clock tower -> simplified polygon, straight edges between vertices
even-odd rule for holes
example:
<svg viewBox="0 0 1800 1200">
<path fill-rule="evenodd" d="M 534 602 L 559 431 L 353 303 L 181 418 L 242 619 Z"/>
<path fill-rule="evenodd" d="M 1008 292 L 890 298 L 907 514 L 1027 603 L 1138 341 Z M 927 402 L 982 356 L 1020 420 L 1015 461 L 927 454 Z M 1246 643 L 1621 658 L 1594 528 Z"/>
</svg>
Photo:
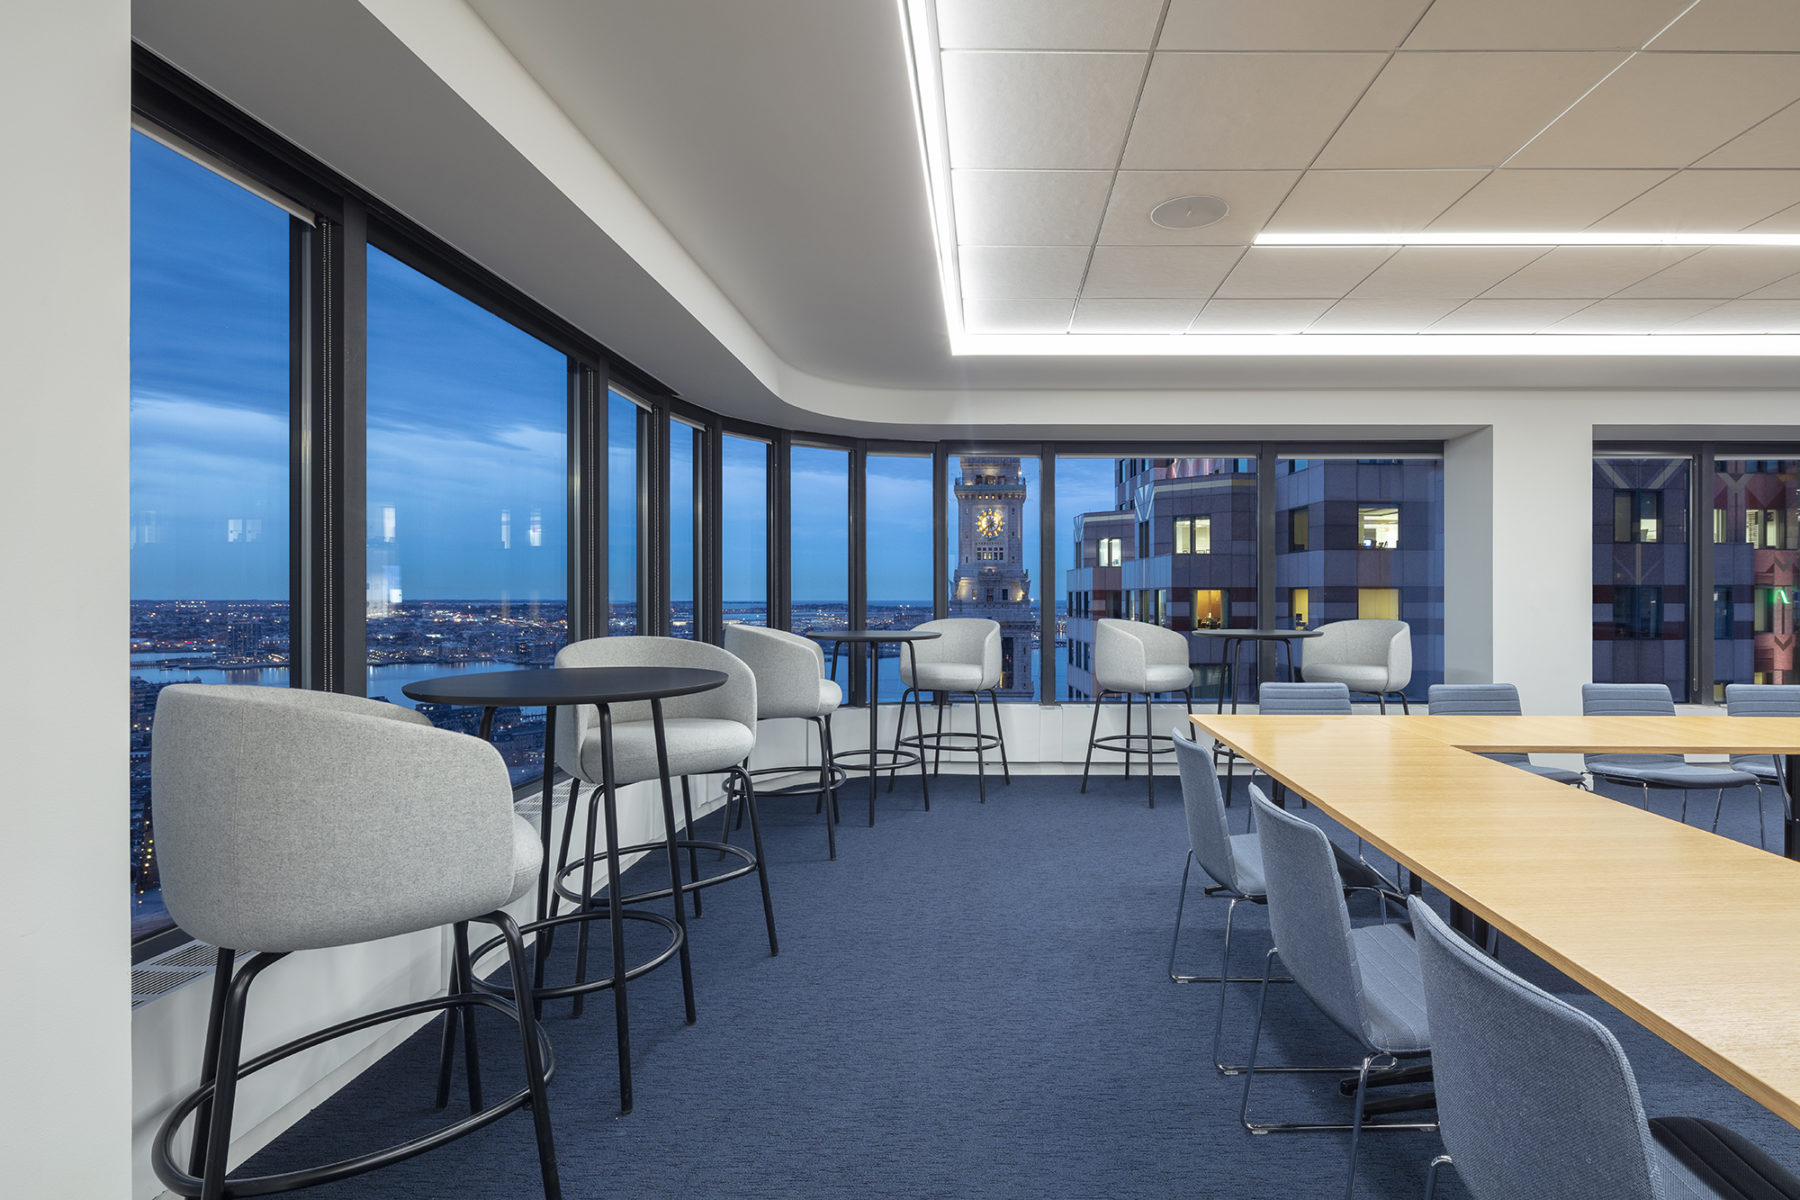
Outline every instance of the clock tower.
<svg viewBox="0 0 1800 1200">
<path fill-rule="evenodd" d="M 958 505 L 957 538 L 958 563 L 953 580 L 948 615 L 993 619 L 1001 625 L 1003 675 L 1000 694 L 1024 697 L 1035 696 L 1031 651 L 1040 628 L 1030 601 L 1030 573 L 1023 558 L 1022 515 L 1027 496 L 1020 457 L 962 455 L 954 491 Z"/>
</svg>

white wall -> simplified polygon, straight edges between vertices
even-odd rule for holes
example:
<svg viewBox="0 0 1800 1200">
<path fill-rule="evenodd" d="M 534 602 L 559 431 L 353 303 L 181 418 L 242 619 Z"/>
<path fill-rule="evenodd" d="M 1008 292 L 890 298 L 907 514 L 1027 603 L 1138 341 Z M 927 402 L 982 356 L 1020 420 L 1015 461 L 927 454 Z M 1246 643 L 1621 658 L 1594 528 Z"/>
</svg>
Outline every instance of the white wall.
<svg viewBox="0 0 1800 1200">
<path fill-rule="evenodd" d="M 129 336 L 129 6 L 122 0 L 90 0 L 80 4 L 12 4 L 0 9 L 0 105 L 6 186 L 0 189 L 0 224 L 9 234 L 0 304 L 0 397 L 5 423 L 0 442 L 0 512 L 7 514 L 0 554 L 7 584 L 0 588 L 0 628 L 6 631 L 7 687 L 0 690 L 6 778 L 0 813 L 0 905 L 8 915 L 0 934 L 0 1013 L 6 1087 L 0 1090 L 0 1150 L 8 1195 L 105 1199 L 127 1195 L 130 1043 L 127 854 L 127 527 Z"/>
</svg>

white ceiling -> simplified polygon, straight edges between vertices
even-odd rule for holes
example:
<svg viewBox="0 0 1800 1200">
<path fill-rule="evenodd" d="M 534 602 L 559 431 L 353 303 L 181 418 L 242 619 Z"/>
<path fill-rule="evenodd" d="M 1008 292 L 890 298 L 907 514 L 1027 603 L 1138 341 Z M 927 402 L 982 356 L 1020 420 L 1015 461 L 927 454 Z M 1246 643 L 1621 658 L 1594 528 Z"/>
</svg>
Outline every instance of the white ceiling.
<svg viewBox="0 0 1800 1200">
<path fill-rule="evenodd" d="M 1800 332 L 1800 248 L 1599 247 L 1253 247 L 1257 232 L 1582 231 L 1718 233 L 1800 231 L 1800 3 L 1789 0 L 982 0 L 935 0 L 960 290 L 970 333 L 1593 333 Z M 1223 196 L 1232 211 L 1220 224 L 1186 231 L 1159 228 L 1148 215 L 1159 202 L 1192 192 Z"/>
</svg>

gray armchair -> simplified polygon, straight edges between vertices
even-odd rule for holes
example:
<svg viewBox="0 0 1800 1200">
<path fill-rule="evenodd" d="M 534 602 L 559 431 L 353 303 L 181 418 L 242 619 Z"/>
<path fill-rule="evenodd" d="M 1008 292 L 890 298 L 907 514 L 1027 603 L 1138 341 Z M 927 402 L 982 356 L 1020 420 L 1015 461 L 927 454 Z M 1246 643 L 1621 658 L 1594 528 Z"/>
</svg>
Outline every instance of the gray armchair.
<svg viewBox="0 0 1800 1200">
<path fill-rule="evenodd" d="M 951 618 L 920 623 L 914 631 L 938 633 L 938 638 L 906 643 L 900 649 L 899 672 L 904 688 L 893 747 L 897 752 L 903 744 L 933 755 L 932 775 L 937 775 L 943 750 L 973 752 L 976 757 L 979 802 L 985 803 L 985 754 L 990 748 L 1000 751 L 1005 781 L 1010 785 L 1010 771 L 996 690 L 1003 680 L 1003 651 L 1000 623 L 985 618 Z M 973 701 L 974 732 L 944 730 L 944 721 L 954 695 L 967 693 Z M 933 692 L 938 721 L 936 732 L 924 731 L 918 696 L 925 691 Z M 985 692 L 992 710 L 995 732 L 989 735 L 982 729 L 981 700 Z M 910 738 L 903 736 L 909 698 L 918 732 Z M 889 772 L 891 791 L 897 770 Z"/>
<path fill-rule="evenodd" d="M 832 765 L 830 718 L 843 703 L 840 685 L 824 676 L 825 660 L 822 646 L 816 641 L 783 631 L 735 623 L 725 627 L 724 648 L 748 665 L 756 682 L 757 720 L 800 719 L 814 726 L 819 742 L 818 787 L 796 784 L 774 790 L 762 789 L 761 798 L 816 794 L 826 823 L 829 857 L 835 860 L 836 793 L 845 773 Z M 768 765 L 751 770 L 752 779 L 788 776 L 806 769 L 798 766 Z"/>
<path fill-rule="evenodd" d="M 1420 898 L 1409 901 L 1433 1043 L 1432 1064 L 1441 1135 L 1449 1154 L 1432 1160 L 1425 1195 L 1430 1200 L 1440 1168 L 1450 1163 L 1475 1200 L 1655 1200 L 1790 1199 L 1800 1196 L 1800 1180 L 1734 1131 L 1706 1120 L 1679 1118 L 1646 1119 L 1630 1065 L 1614 1035 L 1593 1017 L 1524 981 L 1456 935 Z"/>
<path fill-rule="evenodd" d="M 186 932 L 218 948 L 201 1086 L 167 1116 L 153 1143 L 152 1164 L 163 1184 L 180 1195 L 207 1197 L 292 1189 L 377 1169 L 487 1125 L 500 1115 L 529 1106 L 534 1116 L 545 1196 L 560 1197 L 545 1088 L 551 1068 L 548 1047 L 528 1004 L 514 1004 L 473 986 L 466 928 L 471 920 L 495 925 L 509 954 L 515 996 L 529 996 L 528 963 L 517 925 L 502 909 L 532 891 L 542 861 L 538 838 L 529 823 L 514 814 L 508 770 L 494 746 L 461 734 L 435 729 L 416 712 L 385 703 L 309 691 L 241 686 L 174 685 L 159 695 L 153 731 L 152 772 L 163 895 L 171 916 Z M 237 1082 L 247 1071 L 240 1052 L 249 988 L 267 967 L 292 952 L 351 944 L 450 925 L 456 947 L 449 994 L 334 1025 L 256 1057 L 251 1069 L 362 1028 L 442 1010 L 452 1015 L 477 1005 L 494 1008 L 519 1023 L 527 1085 L 493 1107 L 482 1106 L 472 1019 L 464 1022 L 472 1115 L 429 1135 L 322 1167 L 253 1179 L 225 1179 Z M 174 1164 L 173 1137 L 190 1113 L 197 1118 L 187 1168 Z M 234 963 L 243 951 L 258 952 L 239 970 Z"/>
<path fill-rule="evenodd" d="M 1301 673 L 1307 682 L 1342 682 L 1351 692 L 1375 695 L 1383 713 L 1389 695 L 1398 695 L 1404 711 L 1410 711 L 1404 691 L 1411 681 L 1412 657 L 1409 626 L 1404 620 L 1361 618 L 1318 626 L 1319 637 L 1305 641 Z"/>
<path fill-rule="evenodd" d="M 1154 807 L 1154 755 L 1171 753 L 1167 738 L 1153 734 L 1152 695 L 1182 693 L 1188 713 L 1192 713 L 1192 678 L 1187 637 L 1180 633 L 1147 623 L 1107 618 L 1096 622 L 1094 649 L 1094 710 L 1080 791 L 1085 792 L 1095 748 L 1125 754 L 1125 775 L 1129 777 L 1133 752 L 1144 754 L 1149 806 Z M 1097 736 L 1101 702 L 1108 693 L 1122 695 L 1126 702 L 1126 728 L 1123 735 Z M 1131 714 L 1132 697 L 1142 695 L 1145 712 L 1145 730 L 1141 735 L 1132 733 Z"/>
</svg>

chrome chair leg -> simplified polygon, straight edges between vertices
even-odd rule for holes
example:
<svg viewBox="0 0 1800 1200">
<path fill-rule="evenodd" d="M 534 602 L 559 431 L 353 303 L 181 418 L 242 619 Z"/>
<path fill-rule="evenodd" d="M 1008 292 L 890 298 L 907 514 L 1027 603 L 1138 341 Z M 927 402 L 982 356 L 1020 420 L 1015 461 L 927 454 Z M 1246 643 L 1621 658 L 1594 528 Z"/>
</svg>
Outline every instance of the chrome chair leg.
<svg viewBox="0 0 1800 1200">
<path fill-rule="evenodd" d="M 1342 1130 L 1344 1126 L 1254 1125 L 1248 1118 L 1251 1085 L 1253 1077 L 1259 1070 L 1264 1074 L 1325 1074 L 1342 1076 L 1357 1071 L 1357 1065 L 1278 1065 L 1257 1067 L 1256 1063 L 1268 986 L 1272 982 L 1291 982 L 1291 979 L 1278 979 L 1272 976 L 1273 962 L 1280 951 L 1273 947 L 1266 953 L 1264 972 L 1258 981 L 1262 986 L 1259 993 L 1250 1057 L 1246 1064 L 1227 1066 L 1215 1063 L 1223 1074 L 1232 1075 L 1241 1072 L 1245 1074 L 1245 1087 L 1239 1121 L 1252 1134 L 1317 1128 Z"/>
<path fill-rule="evenodd" d="M 1431 1160 L 1428 1166 L 1424 1200 L 1433 1200 L 1439 1168 L 1444 1165 L 1451 1164 L 1453 1161 L 1450 1155 L 1438 1155 Z"/>
</svg>

